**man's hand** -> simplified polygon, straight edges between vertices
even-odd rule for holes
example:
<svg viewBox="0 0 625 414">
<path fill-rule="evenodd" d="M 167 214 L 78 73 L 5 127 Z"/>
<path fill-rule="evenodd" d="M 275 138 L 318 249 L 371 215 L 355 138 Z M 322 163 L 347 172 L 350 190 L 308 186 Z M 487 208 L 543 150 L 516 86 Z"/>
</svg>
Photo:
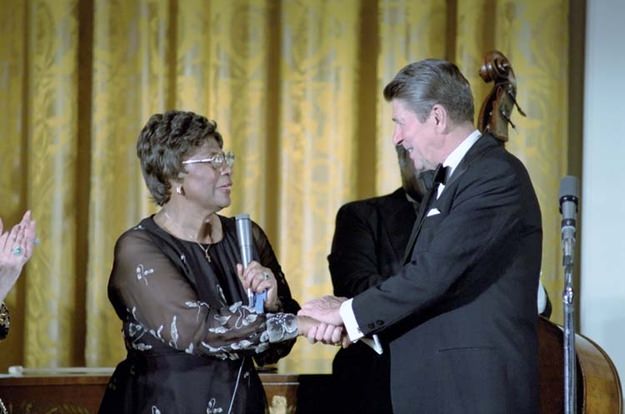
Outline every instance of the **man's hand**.
<svg viewBox="0 0 625 414">
<path fill-rule="evenodd" d="M 307 316 L 313 318 L 331 325 L 339 326 L 343 325 L 343 321 L 340 315 L 339 310 L 342 303 L 348 299 L 346 298 L 341 298 L 333 296 L 324 296 L 324 297 L 306 302 L 298 313 L 298 315 Z"/>
</svg>

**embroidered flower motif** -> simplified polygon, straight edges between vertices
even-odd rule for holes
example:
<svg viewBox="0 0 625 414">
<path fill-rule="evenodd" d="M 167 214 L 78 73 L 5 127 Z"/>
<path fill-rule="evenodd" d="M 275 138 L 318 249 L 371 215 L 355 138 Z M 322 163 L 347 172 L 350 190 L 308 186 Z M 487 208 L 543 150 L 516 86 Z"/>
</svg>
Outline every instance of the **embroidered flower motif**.
<svg viewBox="0 0 625 414">
<path fill-rule="evenodd" d="M 268 336 L 265 336 L 266 339 L 256 347 L 255 352 L 258 354 L 262 353 L 269 349 L 270 347 L 269 343 L 267 342 Z"/>
<path fill-rule="evenodd" d="M 216 287 L 219 293 L 219 299 L 222 305 L 225 306 L 227 305 L 227 301 L 224 294 L 222 287 L 218 284 L 217 283 Z"/>
<path fill-rule="evenodd" d="M 142 343 L 134 343 L 134 341 L 131 345 L 133 349 L 140 351 L 147 351 L 152 349 L 152 346 L 148 344 Z"/>
<path fill-rule="evenodd" d="M 144 280 L 144 281 L 147 287 L 148 281 L 147 276 L 148 276 L 153 273 L 154 273 L 154 268 L 146 269 L 143 264 L 138 264 L 136 269 L 137 279 L 140 280 Z"/>
<path fill-rule="evenodd" d="M 228 329 L 222 326 L 217 326 L 219 327 L 209 328 L 208 330 L 209 332 L 217 334 L 223 334 L 227 332 L 228 330 Z"/>
<path fill-rule="evenodd" d="M 177 344 L 179 337 L 179 335 L 176 323 L 177 319 L 177 315 L 174 315 L 171 324 L 170 328 L 171 338 L 170 345 L 174 347 L 175 348 L 177 348 Z"/>
<path fill-rule="evenodd" d="M 210 308 L 208 304 L 202 301 L 187 301 L 186 303 L 185 301 L 185 306 L 190 309 L 197 308 L 196 320 L 200 320 L 199 319 L 201 315 L 201 311 L 202 307 L 204 307 L 208 310 Z"/>
<path fill-rule="evenodd" d="M 273 343 L 282 341 L 283 340 L 293 338 L 297 336 L 297 326 L 295 316 L 290 314 L 279 313 L 277 314 L 267 314 L 267 320 L 266 324 L 268 337 L 269 342 Z M 264 338 L 264 335 L 260 336 Z"/>
<path fill-rule="evenodd" d="M 216 399 L 212 397 L 208 404 L 206 411 L 206 414 L 216 414 L 224 412 L 222 411 L 224 410 L 220 407 L 217 407 L 216 404 Z"/>
<path fill-rule="evenodd" d="M 151 330 L 149 330 L 149 333 L 158 339 L 162 342 L 164 342 L 164 338 L 162 336 L 162 332 L 164 328 L 163 325 L 160 325 L 157 331 Z"/>
</svg>

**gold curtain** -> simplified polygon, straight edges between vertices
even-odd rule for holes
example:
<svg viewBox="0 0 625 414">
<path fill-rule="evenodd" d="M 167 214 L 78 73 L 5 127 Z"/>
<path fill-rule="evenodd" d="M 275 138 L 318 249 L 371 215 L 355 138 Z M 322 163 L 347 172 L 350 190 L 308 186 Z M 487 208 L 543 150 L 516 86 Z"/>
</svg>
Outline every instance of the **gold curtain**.
<svg viewBox="0 0 625 414">
<path fill-rule="evenodd" d="M 137 134 L 150 114 L 172 108 L 192 110 L 217 120 L 228 147 L 237 153 L 233 204 L 224 214 L 248 213 L 267 231 L 289 280 L 295 297 L 302 302 L 332 291 L 326 264 L 337 210 L 344 202 L 391 191 L 400 184 L 391 140 L 390 108 L 382 99 L 381 90 L 403 64 L 429 56 L 454 60 L 473 84 L 477 111 L 489 88 L 477 75 L 484 53 L 496 47 L 510 58 L 518 78 L 518 101 L 529 117 L 513 116 L 518 128 L 512 132 L 508 148 L 526 163 L 541 201 L 545 232 L 542 277 L 554 303 L 554 320 L 562 320 L 558 302 L 560 281 L 557 194 L 558 179 L 567 171 L 568 129 L 568 0 L 281 0 L 0 0 L 0 114 L 3 130 L 0 140 L 0 215 L 8 226 L 16 222 L 27 207 L 34 211 L 41 242 L 18 285 L 8 298 L 14 321 L 10 337 L 0 344 L 0 371 L 13 364 L 31 367 L 78 366 L 114 366 L 124 355 L 119 323 L 105 295 L 115 239 L 121 232 L 155 210 L 144 187 L 134 148 Z M 296 372 L 328 372 L 335 348 L 311 345 L 301 339 L 280 368 Z"/>
</svg>

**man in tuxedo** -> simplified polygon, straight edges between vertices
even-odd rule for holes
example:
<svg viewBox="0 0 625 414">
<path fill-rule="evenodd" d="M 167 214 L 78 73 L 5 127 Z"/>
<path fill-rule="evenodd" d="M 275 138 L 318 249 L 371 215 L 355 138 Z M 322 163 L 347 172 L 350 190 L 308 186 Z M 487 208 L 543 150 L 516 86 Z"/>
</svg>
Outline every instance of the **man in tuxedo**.
<svg viewBox="0 0 625 414">
<path fill-rule="evenodd" d="M 434 185 L 424 200 L 408 241 L 405 263 L 394 276 L 350 299 L 329 296 L 306 303 L 300 313 L 334 324 L 344 323 L 350 340 L 355 341 L 392 329 L 394 334 L 390 341 L 392 406 L 395 413 L 534 413 L 538 411 L 537 337 L 536 328 L 536 295 L 541 262 L 542 234 L 540 208 L 525 166 L 488 133 L 482 135 L 473 126 L 474 106 L 469 83 L 453 63 L 429 59 L 408 65 L 385 87 L 384 96 L 392 104 L 395 127 L 393 141 L 408 151 L 416 169 L 436 169 Z"/>
<path fill-rule="evenodd" d="M 403 146 L 396 146 L 402 182 L 402 186 L 390 194 L 351 202 L 342 206 L 337 213 L 335 231 L 328 261 L 335 295 L 352 297 L 380 283 L 400 270 L 410 232 L 416 218 L 417 209 L 426 191 L 424 180 L 414 166 Z M 335 398 L 339 405 L 336 412 L 365 414 L 369 413 L 382 414 L 392 413 L 390 394 L 390 358 L 386 341 L 382 341 L 385 350 L 380 356 L 362 342 L 338 351 L 334 359 L 332 372 L 335 388 L 339 390 L 340 398 Z"/>
</svg>

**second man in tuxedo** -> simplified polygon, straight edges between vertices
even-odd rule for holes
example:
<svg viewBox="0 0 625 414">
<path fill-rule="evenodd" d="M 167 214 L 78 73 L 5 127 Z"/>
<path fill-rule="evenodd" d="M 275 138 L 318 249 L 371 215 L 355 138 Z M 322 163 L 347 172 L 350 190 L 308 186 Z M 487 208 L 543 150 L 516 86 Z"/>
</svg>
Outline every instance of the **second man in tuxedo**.
<svg viewBox="0 0 625 414">
<path fill-rule="evenodd" d="M 402 181 L 402 186 L 390 194 L 351 202 L 341 207 L 337 214 L 331 253 L 328 258 L 335 296 L 352 297 L 380 283 L 400 270 L 407 242 L 421 201 L 426 190 L 425 178 L 420 175 L 403 147 L 396 146 Z M 333 380 L 340 389 L 341 397 L 334 400 L 340 405 L 336 412 L 367 414 L 392 414 L 390 395 L 390 359 L 388 346 L 380 356 L 364 343 L 360 342 L 338 351 L 333 362 Z M 389 342 L 386 337 L 381 344 Z"/>
</svg>

